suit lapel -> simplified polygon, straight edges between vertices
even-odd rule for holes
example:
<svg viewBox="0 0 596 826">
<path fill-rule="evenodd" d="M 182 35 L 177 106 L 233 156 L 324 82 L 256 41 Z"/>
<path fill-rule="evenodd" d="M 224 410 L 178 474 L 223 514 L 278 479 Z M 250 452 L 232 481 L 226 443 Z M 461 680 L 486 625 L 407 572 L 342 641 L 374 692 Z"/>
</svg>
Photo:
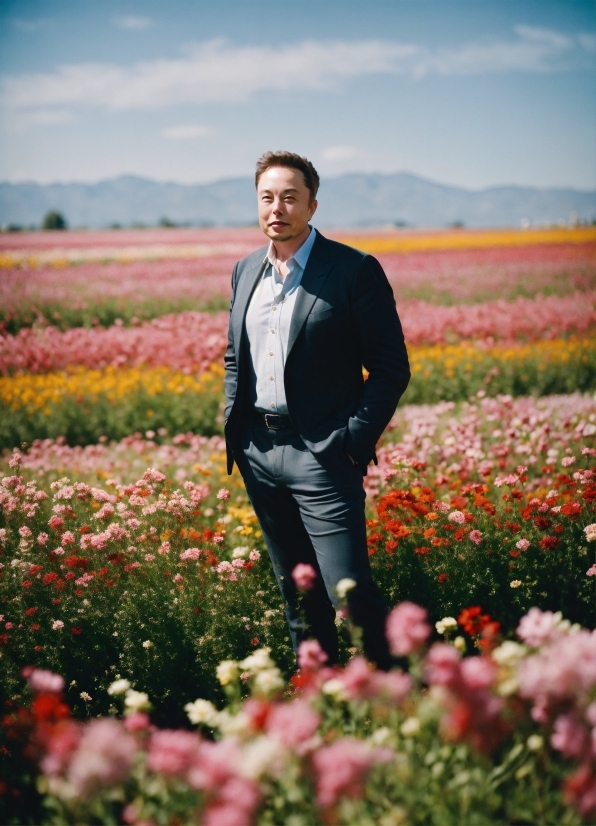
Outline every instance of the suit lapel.
<svg viewBox="0 0 596 826">
<path fill-rule="evenodd" d="M 317 232 L 317 236 L 311 252 L 299 286 L 290 326 L 287 351 L 286 361 L 294 344 L 331 269 L 333 264 L 325 255 L 325 243 L 326 239 Z"/>
<path fill-rule="evenodd" d="M 242 273 L 238 280 L 237 291 L 232 312 L 232 327 L 234 339 L 238 348 L 241 340 L 243 324 L 252 294 L 265 268 L 265 264 L 263 260 L 265 252 L 263 255 L 258 257 L 256 261 Z"/>
</svg>

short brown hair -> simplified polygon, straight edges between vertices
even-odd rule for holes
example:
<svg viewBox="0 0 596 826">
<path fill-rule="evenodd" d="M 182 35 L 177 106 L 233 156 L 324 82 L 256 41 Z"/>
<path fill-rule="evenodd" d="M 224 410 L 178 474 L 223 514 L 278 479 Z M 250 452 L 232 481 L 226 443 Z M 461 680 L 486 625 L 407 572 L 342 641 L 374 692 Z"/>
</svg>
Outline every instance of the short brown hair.
<svg viewBox="0 0 596 826">
<path fill-rule="evenodd" d="M 312 163 L 306 158 L 294 153 L 286 151 L 267 151 L 258 160 L 256 165 L 255 180 L 255 186 L 258 187 L 258 183 L 261 176 L 267 169 L 274 167 L 283 167 L 296 169 L 302 172 L 305 184 L 311 194 L 311 202 L 315 199 L 317 194 L 320 183 L 320 179 L 318 174 Z"/>
</svg>

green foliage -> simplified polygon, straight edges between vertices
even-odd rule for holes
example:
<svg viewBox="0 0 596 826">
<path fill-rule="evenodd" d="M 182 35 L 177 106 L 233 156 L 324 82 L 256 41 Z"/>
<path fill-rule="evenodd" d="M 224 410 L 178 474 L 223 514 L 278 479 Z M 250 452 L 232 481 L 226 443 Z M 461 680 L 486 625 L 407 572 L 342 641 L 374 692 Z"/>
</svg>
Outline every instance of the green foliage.
<svg viewBox="0 0 596 826">
<path fill-rule="evenodd" d="M 41 227 L 44 230 L 67 230 L 67 223 L 62 214 L 53 210 L 48 212 L 47 212 L 43 219 Z"/>
</svg>

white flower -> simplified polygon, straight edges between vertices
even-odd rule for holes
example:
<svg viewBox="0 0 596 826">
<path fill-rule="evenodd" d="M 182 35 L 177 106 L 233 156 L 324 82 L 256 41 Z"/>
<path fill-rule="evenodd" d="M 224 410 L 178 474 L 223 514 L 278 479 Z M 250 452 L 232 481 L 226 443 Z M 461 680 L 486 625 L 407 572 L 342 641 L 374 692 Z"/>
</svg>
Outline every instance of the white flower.
<svg viewBox="0 0 596 826">
<path fill-rule="evenodd" d="M 370 738 L 370 740 L 373 744 L 378 746 L 382 746 L 388 743 L 391 739 L 391 732 L 389 728 L 384 726 L 374 731 Z"/>
<path fill-rule="evenodd" d="M 514 589 L 518 588 L 523 584 L 521 580 L 514 580 L 510 582 L 510 587 Z"/>
<path fill-rule="evenodd" d="M 439 621 L 435 625 L 436 629 L 439 634 L 445 634 L 449 630 L 456 628 L 458 624 L 456 620 L 452 617 L 446 617 Z"/>
<path fill-rule="evenodd" d="M 286 751 L 276 739 L 265 736 L 258 736 L 244 746 L 240 770 L 243 776 L 254 781 L 263 776 L 280 776 L 284 768 Z"/>
<path fill-rule="evenodd" d="M 236 679 L 238 672 L 238 662 L 227 660 L 219 663 L 219 664 L 216 668 L 216 676 L 221 685 L 224 686 Z"/>
<path fill-rule="evenodd" d="M 240 667 L 244 670 L 248 671 L 253 674 L 263 670 L 274 668 L 275 664 L 270 657 L 270 649 L 266 648 L 257 649 L 257 650 L 239 663 Z"/>
<path fill-rule="evenodd" d="M 408 717 L 402 724 L 400 728 L 401 733 L 405 737 L 413 737 L 417 735 L 420 731 L 421 727 L 420 720 L 416 717 Z"/>
<path fill-rule="evenodd" d="M 492 652 L 492 657 L 501 667 L 511 668 L 515 667 L 527 654 L 527 648 L 523 645 L 511 640 L 507 640 Z"/>
<path fill-rule="evenodd" d="M 119 679 L 115 681 L 108 687 L 107 692 L 110 695 L 117 695 L 122 694 L 129 690 L 131 686 L 130 682 L 126 679 Z"/>
<path fill-rule="evenodd" d="M 537 751 L 541 750 L 544 744 L 543 738 L 540 735 L 534 734 L 529 736 L 527 742 L 527 746 L 530 751 Z"/>
<path fill-rule="evenodd" d="M 234 549 L 232 555 L 234 559 L 246 557 L 249 552 L 249 548 L 246 546 L 239 546 Z"/>
<path fill-rule="evenodd" d="M 149 709 L 150 707 L 149 698 L 147 694 L 143 692 L 139 692 L 130 688 L 126 693 L 124 703 L 127 710 L 131 713 Z"/>
<path fill-rule="evenodd" d="M 217 711 L 215 707 L 210 701 L 203 699 L 198 699 L 192 703 L 187 703 L 184 708 L 191 723 L 196 725 L 200 724 L 215 725 L 217 720 Z"/>
<path fill-rule="evenodd" d="M 585 527 L 584 530 L 586 537 L 588 541 L 596 541 L 596 522 Z"/>
<path fill-rule="evenodd" d="M 285 684 L 280 671 L 275 667 L 270 669 L 260 670 L 255 676 L 253 685 L 255 690 L 262 694 L 268 695 L 274 693 L 283 689 Z"/>
<path fill-rule="evenodd" d="M 90 702 L 92 699 L 91 695 L 84 691 L 80 693 L 81 700 L 82 699 L 86 702 Z"/>
<path fill-rule="evenodd" d="M 225 710 L 217 713 L 215 724 L 219 729 L 222 735 L 232 737 L 244 734 L 252 727 L 251 719 L 242 711 L 235 715 L 231 714 Z"/>
<path fill-rule="evenodd" d="M 349 591 L 356 587 L 356 581 L 350 578 L 343 578 L 336 584 L 335 588 L 336 592 L 340 599 L 345 599 Z"/>
<path fill-rule="evenodd" d="M 338 678 L 332 678 L 323 683 L 321 689 L 322 693 L 329 695 L 338 701 L 346 701 L 348 698 L 343 682 Z"/>
<path fill-rule="evenodd" d="M 147 640 L 142 643 L 142 646 L 146 649 L 153 647 L 153 643 L 149 640 Z"/>
<path fill-rule="evenodd" d="M 456 649 L 464 653 L 466 649 L 466 642 L 464 637 L 458 636 L 453 640 L 453 644 Z"/>
</svg>

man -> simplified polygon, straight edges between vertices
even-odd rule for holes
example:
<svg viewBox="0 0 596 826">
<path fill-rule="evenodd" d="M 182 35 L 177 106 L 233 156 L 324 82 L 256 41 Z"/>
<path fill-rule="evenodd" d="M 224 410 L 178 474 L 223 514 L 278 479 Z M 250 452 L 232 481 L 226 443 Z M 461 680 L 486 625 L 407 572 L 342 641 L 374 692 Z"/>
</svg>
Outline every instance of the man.
<svg viewBox="0 0 596 826">
<path fill-rule="evenodd" d="M 271 243 L 236 264 L 233 272 L 228 349 L 225 356 L 226 434 L 229 473 L 236 461 L 262 529 L 285 606 L 294 651 L 306 636 L 316 637 L 333 665 L 339 656 L 334 606 L 340 604 L 335 585 L 345 577 L 357 583 L 347 596 L 353 621 L 362 628 L 364 650 L 369 659 L 385 670 L 392 664 L 385 636 L 386 607 L 371 575 L 366 542 L 363 479 L 369 461 L 376 460 L 375 444 L 391 418 L 410 376 L 402 331 L 391 289 L 379 263 L 371 256 L 323 237 L 308 224 L 317 207 L 318 174 L 309 160 L 288 152 L 268 152 L 257 161 L 256 173 L 259 225 Z M 319 576 L 301 601 L 291 573 L 298 563 L 310 564 Z"/>
</svg>

